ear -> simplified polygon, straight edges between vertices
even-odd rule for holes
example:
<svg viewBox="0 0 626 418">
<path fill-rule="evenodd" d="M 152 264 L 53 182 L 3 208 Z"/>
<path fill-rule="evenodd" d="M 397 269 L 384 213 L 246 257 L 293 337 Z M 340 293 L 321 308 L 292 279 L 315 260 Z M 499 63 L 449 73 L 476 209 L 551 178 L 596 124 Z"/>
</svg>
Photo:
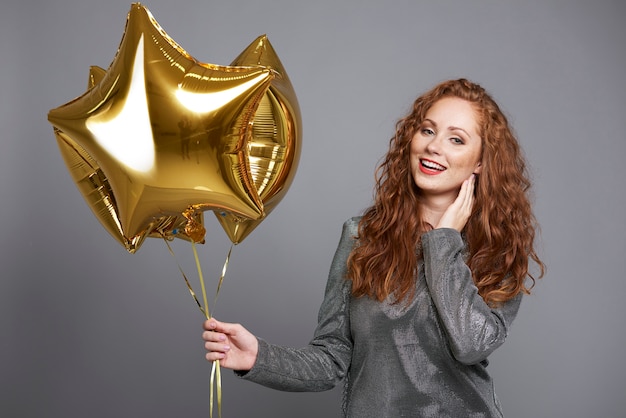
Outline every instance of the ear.
<svg viewBox="0 0 626 418">
<path fill-rule="evenodd" d="M 476 166 L 474 171 L 472 172 L 475 174 L 480 174 L 482 170 L 482 163 L 479 161 Z"/>
</svg>

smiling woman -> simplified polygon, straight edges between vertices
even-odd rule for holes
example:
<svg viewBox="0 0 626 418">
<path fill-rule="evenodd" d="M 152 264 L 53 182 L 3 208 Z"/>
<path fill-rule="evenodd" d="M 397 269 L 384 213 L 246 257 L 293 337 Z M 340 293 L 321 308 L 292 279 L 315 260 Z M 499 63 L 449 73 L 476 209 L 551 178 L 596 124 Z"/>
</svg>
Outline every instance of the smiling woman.
<svg viewBox="0 0 626 418">
<path fill-rule="evenodd" d="M 276 346 L 256 337 L 240 325 L 211 320 L 204 322 L 207 359 L 236 370 L 241 377 L 276 389 L 290 391 L 318 391 L 330 389 L 340 381 L 346 380 L 343 410 L 345 417 L 458 417 L 463 416 L 502 417 L 502 411 L 486 368 L 488 355 L 503 344 L 520 305 L 522 294 L 528 292 L 534 280 L 528 271 L 529 260 L 536 262 L 542 274 L 544 266 L 535 253 L 533 243 L 536 224 L 527 195 L 529 185 L 519 147 L 503 114 L 482 87 L 463 79 L 442 83 L 415 101 L 411 113 L 399 121 L 388 152 L 377 172 L 374 204 L 360 217 L 349 219 L 344 225 L 342 236 L 333 261 L 314 337 L 308 346 L 298 349 Z"/>
</svg>

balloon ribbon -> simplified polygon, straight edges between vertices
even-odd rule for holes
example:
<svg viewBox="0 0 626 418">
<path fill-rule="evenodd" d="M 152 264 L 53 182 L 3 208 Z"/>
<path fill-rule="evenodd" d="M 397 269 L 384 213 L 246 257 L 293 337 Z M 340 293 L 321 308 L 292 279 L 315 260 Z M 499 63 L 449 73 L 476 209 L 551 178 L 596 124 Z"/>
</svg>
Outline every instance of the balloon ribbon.
<svg viewBox="0 0 626 418">
<path fill-rule="evenodd" d="M 163 237 L 170 253 L 176 261 L 179 270 L 183 278 L 190 293 L 200 310 L 207 320 L 211 318 L 211 314 L 209 308 L 205 285 L 200 262 L 195 243 L 192 240 L 192 247 L 197 268 L 204 303 L 204 307 L 200 302 L 193 289 L 182 268 L 176 259 L 176 257 L 166 237 Z M 219 360 L 215 360 L 212 365 L 210 377 L 210 417 L 213 418 L 214 402 L 214 392 L 217 396 L 217 406 L 219 418 L 222 418 L 222 396 L 221 373 Z M 217 287 L 213 303 L 213 308 L 215 308 L 219 294 L 228 266 L 234 244 L 231 244 L 230 248 L 223 266 L 221 275 Z"/>
</svg>

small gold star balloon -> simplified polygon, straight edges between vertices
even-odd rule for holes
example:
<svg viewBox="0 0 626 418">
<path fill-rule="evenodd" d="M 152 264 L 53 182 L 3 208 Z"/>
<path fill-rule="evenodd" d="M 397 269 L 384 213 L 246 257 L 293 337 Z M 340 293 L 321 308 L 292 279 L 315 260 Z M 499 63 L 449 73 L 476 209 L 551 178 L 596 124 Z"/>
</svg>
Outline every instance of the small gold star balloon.
<svg viewBox="0 0 626 418">
<path fill-rule="evenodd" d="M 224 66 L 198 62 L 169 37 L 143 5 L 134 3 L 129 11 L 124 35 L 113 61 L 107 70 L 91 67 L 88 89 L 83 95 L 49 112 L 48 119 L 53 125 L 58 144 L 68 169 L 85 200 L 104 227 L 130 252 L 135 252 L 147 236 L 179 237 L 199 242 L 204 239 L 203 211 L 212 210 L 226 213 L 240 221 L 261 221 L 267 213 L 263 200 L 263 185 L 272 183 L 274 189 L 286 190 L 296 168 L 300 145 L 300 115 L 293 88 L 266 37 L 260 37 L 244 51 L 255 50 L 260 60 Z M 264 181 L 260 181 L 256 161 L 267 157 L 256 155 L 255 130 L 268 118 L 274 121 L 274 129 L 281 133 L 272 136 L 274 141 L 283 137 L 281 124 L 289 124 L 288 140 L 279 146 L 289 158 L 262 164 L 265 170 Z M 272 60 L 261 59 L 264 50 L 271 51 Z"/>
</svg>

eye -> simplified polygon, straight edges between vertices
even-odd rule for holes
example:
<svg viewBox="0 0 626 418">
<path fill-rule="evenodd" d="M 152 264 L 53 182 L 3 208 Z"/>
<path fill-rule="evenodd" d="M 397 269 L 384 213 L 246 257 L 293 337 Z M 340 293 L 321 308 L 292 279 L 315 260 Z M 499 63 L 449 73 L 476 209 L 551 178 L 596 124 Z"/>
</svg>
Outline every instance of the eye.
<svg viewBox="0 0 626 418">
<path fill-rule="evenodd" d="M 449 139 L 455 144 L 461 145 L 465 143 L 464 142 L 461 138 L 457 137 L 453 137 Z"/>
<path fill-rule="evenodd" d="M 421 130 L 421 134 L 430 136 L 435 134 L 434 130 L 433 130 L 430 128 L 422 128 Z"/>
</svg>

